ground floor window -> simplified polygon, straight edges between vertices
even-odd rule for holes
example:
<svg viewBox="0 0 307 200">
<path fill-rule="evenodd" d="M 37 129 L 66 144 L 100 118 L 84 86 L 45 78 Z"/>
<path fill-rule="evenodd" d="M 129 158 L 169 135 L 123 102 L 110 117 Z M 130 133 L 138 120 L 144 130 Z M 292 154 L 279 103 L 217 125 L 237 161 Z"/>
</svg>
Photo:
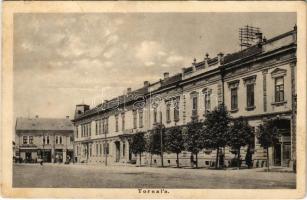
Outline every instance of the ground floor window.
<svg viewBox="0 0 307 200">
<path fill-rule="evenodd" d="M 104 144 L 104 155 L 107 154 L 108 156 L 109 152 L 109 143 L 105 143 L 107 144 Z"/>
</svg>

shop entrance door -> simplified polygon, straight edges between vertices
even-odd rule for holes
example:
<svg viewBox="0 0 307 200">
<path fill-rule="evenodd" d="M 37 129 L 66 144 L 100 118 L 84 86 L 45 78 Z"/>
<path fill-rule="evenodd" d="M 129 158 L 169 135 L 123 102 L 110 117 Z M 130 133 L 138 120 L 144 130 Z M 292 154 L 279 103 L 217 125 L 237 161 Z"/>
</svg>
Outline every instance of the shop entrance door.
<svg viewBox="0 0 307 200">
<path fill-rule="evenodd" d="M 274 148 L 274 165 L 277 166 L 281 166 L 281 144 L 279 143 L 275 145 Z"/>
</svg>

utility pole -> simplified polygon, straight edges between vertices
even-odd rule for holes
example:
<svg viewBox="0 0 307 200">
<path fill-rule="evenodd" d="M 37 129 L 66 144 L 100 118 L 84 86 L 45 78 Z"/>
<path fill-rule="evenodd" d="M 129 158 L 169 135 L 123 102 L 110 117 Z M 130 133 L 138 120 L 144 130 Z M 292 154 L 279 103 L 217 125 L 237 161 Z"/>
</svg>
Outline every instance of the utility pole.
<svg viewBox="0 0 307 200">
<path fill-rule="evenodd" d="M 163 124 L 161 124 L 160 133 L 160 144 L 161 150 L 160 148 L 161 153 L 160 151 L 161 157 L 161 166 L 164 167 L 163 160 Z"/>
<path fill-rule="evenodd" d="M 42 157 L 43 163 L 44 161 L 45 155 L 44 148 L 45 140 L 45 136 L 43 132 L 43 150 L 42 155 L 43 153 Z"/>
<path fill-rule="evenodd" d="M 105 166 L 107 166 L 107 138 L 106 133 L 107 135 L 106 131 L 107 133 L 106 128 L 102 131 L 104 131 L 105 137 Z M 104 124 L 104 121 L 103 122 Z"/>
</svg>

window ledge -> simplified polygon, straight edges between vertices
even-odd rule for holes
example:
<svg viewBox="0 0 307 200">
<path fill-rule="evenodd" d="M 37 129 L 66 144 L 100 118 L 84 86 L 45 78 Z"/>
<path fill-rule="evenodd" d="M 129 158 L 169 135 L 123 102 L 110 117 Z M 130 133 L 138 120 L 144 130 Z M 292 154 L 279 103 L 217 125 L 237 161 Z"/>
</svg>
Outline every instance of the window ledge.
<svg viewBox="0 0 307 200">
<path fill-rule="evenodd" d="M 238 109 L 233 109 L 229 111 L 232 113 L 238 112 Z"/>
<path fill-rule="evenodd" d="M 171 123 L 171 120 L 167 120 L 166 123 Z"/>
<path fill-rule="evenodd" d="M 255 109 L 257 107 L 255 106 L 249 106 L 251 107 L 246 107 L 245 110 L 250 111 Z"/>
<path fill-rule="evenodd" d="M 176 119 L 173 121 L 178 122 L 179 122 L 179 119 Z"/>
<path fill-rule="evenodd" d="M 275 102 L 271 103 L 271 105 L 276 106 L 281 106 L 287 103 L 287 101 L 283 101 L 279 102 Z"/>
</svg>

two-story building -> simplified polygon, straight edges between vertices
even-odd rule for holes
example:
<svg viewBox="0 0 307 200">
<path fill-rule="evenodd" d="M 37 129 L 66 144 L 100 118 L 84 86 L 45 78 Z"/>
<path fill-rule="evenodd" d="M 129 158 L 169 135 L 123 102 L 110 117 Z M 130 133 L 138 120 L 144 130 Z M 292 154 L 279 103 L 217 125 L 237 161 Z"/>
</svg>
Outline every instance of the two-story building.
<svg viewBox="0 0 307 200">
<path fill-rule="evenodd" d="M 16 118 L 15 135 L 15 146 L 16 156 L 20 158 L 21 162 L 32 163 L 37 162 L 38 159 L 42 159 L 46 162 L 66 162 L 67 158 L 73 159 L 73 125 L 70 119 L 67 117 L 63 119 L 47 118 L 40 118 L 37 116 L 34 118 Z"/>
<path fill-rule="evenodd" d="M 240 51 L 225 55 L 221 53 L 211 58 L 207 53 L 201 61 L 194 60 L 191 66 L 182 68 L 182 72 L 171 76 L 168 72 L 164 73 L 163 78 L 153 83 L 144 82 L 144 86 L 140 89 L 133 91 L 129 88 L 126 94 L 104 103 L 92 109 L 85 105 L 77 105 L 75 119 L 75 150 L 78 161 L 104 162 L 108 157 L 110 162 L 124 162 L 134 159 L 129 150 L 129 137 L 136 132 L 145 132 L 150 133 L 157 123 L 163 124 L 166 128 L 174 126 L 184 126 L 193 120 L 200 121 L 205 121 L 205 113 L 211 111 L 220 104 L 225 104 L 233 118 L 244 117 L 253 128 L 255 134 L 254 145 L 252 146 L 254 166 L 264 166 L 266 159 L 266 152 L 258 143 L 256 135 L 259 125 L 268 119 L 273 119 L 281 135 L 277 144 L 269 150 L 271 160 L 270 164 L 280 166 L 289 166 L 296 157 L 296 41 L 296 26 L 294 29 L 270 39 L 265 39 L 259 33 L 257 43 Z M 209 165 L 214 161 L 215 151 L 205 150 L 199 154 L 199 165 Z M 180 154 L 180 161 L 187 165 L 190 161 L 190 153 L 185 151 Z M 166 164 L 175 165 L 177 159 L 171 154 L 166 154 L 164 158 Z M 226 161 L 234 157 L 230 148 L 221 149 Z M 148 156 L 144 154 L 144 164 L 148 163 Z M 242 148 L 242 155 L 243 159 L 247 148 Z M 159 164 L 159 157 L 154 157 L 155 163 Z M 103 145 L 107 145 L 108 149 L 103 152 Z"/>
</svg>

